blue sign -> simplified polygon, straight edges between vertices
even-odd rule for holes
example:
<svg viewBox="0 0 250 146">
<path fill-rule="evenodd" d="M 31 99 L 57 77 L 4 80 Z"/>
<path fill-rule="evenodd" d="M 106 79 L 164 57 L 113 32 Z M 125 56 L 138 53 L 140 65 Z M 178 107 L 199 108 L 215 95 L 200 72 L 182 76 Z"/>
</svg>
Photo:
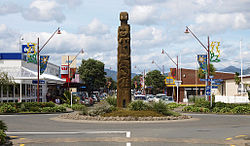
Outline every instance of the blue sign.
<svg viewBox="0 0 250 146">
<path fill-rule="evenodd" d="M 212 89 L 217 89 L 219 87 L 217 86 L 212 86 Z"/>
<path fill-rule="evenodd" d="M 28 45 L 22 45 L 22 53 L 27 53 L 29 50 L 30 47 L 30 53 L 34 53 L 34 49 L 35 49 L 33 44 L 29 44 L 29 48 Z"/>
<path fill-rule="evenodd" d="M 211 90 L 206 90 L 206 95 L 210 96 L 211 94 Z"/>
<path fill-rule="evenodd" d="M 211 81 L 211 79 L 200 79 L 200 81 Z"/>
<path fill-rule="evenodd" d="M 216 82 L 212 83 L 212 85 L 221 85 L 221 83 L 217 83 Z"/>
<path fill-rule="evenodd" d="M 206 90 L 210 90 L 211 88 L 211 86 L 206 86 Z"/>
<path fill-rule="evenodd" d="M 213 81 L 218 82 L 222 82 L 224 80 L 220 79 L 213 79 Z"/>
<path fill-rule="evenodd" d="M 45 84 L 45 80 L 40 80 L 39 79 L 39 84 Z M 37 80 L 32 80 L 32 84 L 37 84 L 38 82 Z"/>
</svg>

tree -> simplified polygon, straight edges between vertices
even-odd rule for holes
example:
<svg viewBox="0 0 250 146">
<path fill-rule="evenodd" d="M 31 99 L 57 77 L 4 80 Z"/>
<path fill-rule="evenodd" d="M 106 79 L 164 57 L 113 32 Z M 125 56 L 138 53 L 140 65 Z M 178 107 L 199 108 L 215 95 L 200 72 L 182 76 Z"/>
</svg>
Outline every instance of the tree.
<svg viewBox="0 0 250 146">
<path fill-rule="evenodd" d="M 9 86 L 9 85 L 13 85 L 16 83 L 13 81 L 13 77 L 8 76 L 8 73 L 4 72 L 0 72 L 0 87 L 3 87 L 4 90 L 8 90 Z"/>
<path fill-rule="evenodd" d="M 235 84 L 239 85 L 241 82 L 241 78 L 239 77 L 239 73 L 237 72 L 236 71 L 234 77 L 235 80 Z"/>
<path fill-rule="evenodd" d="M 139 90 L 141 88 L 140 85 L 140 80 L 142 76 L 141 74 L 139 75 L 134 76 L 131 82 L 131 88 L 134 89 Z M 135 85 L 135 83 L 136 83 L 136 84 Z"/>
<path fill-rule="evenodd" d="M 105 78 L 106 72 L 104 72 L 104 63 L 103 63 L 100 61 L 92 59 L 85 60 L 83 59 L 80 68 L 79 66 L 79 71 L 80 77 L 85 83 L 87 91 L 89 94 L 93 91 L 95 90 L 99 90 L 100 88 L 105 86 L 106 80 Z"/>
<path fill-rule="evenodd" d="M 205 78 L 205 74 L 200 67 L 198 71 L 198 76 L 200 79 L 204 79 Z M 212 76 L 215 75 L 215 70 L 216 72 L 215 66 L 214 68 L 213 64 L 210 63 L 210 74 L 208 75 Z"/>
<path fill-rule="evenodd" d="M 146 86 L 149 86 L 153 87 L 152 90 L 153 93 L 159 93 L 159 91 L 160 91 L 165 87 L 164 76 L 165 75 L 162 75 L 160 71 L 156 70 L 154 70 L 152 71 L 147 73 L 146 77 L 145 78 L 145 82 Z"/>
</svg>

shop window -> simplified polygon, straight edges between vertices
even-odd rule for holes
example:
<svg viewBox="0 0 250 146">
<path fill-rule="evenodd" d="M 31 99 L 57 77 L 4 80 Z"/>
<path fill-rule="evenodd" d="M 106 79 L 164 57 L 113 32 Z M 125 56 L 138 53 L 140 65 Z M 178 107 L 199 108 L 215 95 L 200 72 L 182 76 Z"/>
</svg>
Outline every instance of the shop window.
<svg viewBox="0 0 250 146">
<path fill-rule="evenodd" d="M 13 92 L 14 88 L 14 86 L 12 85 L 10 85 L 7 87 L 8 89 L 7 88 L 9 95 L 7 96 L 13 98 L 14 96 Z"/>
<path fill-rule="evenodd" d="M 22 84 L 22 95 L 24 98 L 25 94 L 25 84 Z"/>
<path fill-rule="evenodd" d="M 3 97 L 7 97 L 7 86 L 3 86 Z"/>
<path fill-rule="evenodd" d="M 17 84 L 15 86 L 15 97 L 20 97 L 20 86 L 21 85 Z"/>
</svg>

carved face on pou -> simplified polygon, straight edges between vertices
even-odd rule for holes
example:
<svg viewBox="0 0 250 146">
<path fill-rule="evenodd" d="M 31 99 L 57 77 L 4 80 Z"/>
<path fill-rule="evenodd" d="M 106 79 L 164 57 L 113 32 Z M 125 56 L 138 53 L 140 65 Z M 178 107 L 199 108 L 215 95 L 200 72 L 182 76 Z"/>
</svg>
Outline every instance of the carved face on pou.
<svg viewBox="0 0 250 146">
<path fill-rule="evenodd" d="M 128 19 L 128 13 L 126 12 L 121 12 L 120 15 L 120 21 L 127 21 Z"/>
</svg>

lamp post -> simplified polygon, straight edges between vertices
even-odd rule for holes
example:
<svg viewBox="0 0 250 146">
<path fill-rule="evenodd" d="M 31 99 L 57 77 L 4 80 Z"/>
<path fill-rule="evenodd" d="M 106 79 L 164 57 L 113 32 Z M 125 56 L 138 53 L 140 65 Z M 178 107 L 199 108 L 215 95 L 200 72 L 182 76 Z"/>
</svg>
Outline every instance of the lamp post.
<svg viewBox="0 0 250 146">
<path fill-rule="evenodd" d="M 39 91 L 40 93 L 39 78 L 40 72 L 39 67 L 40 69 L 40 63 L 39 58 L 40 60 L 40 56 L 39 54 L 42 50 L 47 44 L 56 33 L 59 34 L 61 34 L 60 29 L 60 28 L 59 26 L 56 30 L 44 44 L 39 50 L 39 38 L 38 36 L 37 45 L 37 102 L 39 103 L 40 98 L 40 94 Z"/>
<path fill-rule="evenodd" d="M 208 47 L 205 46 L 198 38 L 190 29 L 187 25 L 186 28 L 186 29 L 185 33 L 189 33 L 190 32 L 195 39 L 199 42 L 202 47 L 206 50 L 207 54 L 207 72 L 206 74 L 208 81 L 210 77 L 210 50 L 209 35 L 208 38 Z M 209 94 L 209 99 L 211 102 L 211 107 L 212 105 L 212 100 L 210 95 Z M 206 81 L 206 85 L 210 86 L 210 82 Z"/>
<path fill-rule="evenodd" d="M 152 64 L 155 64 L 159 69 L 160 71 L 161 69 L 164 76 L 164 64 L 162 70 L 159 65 L 158 65 L 153 59 Z"/>
<path fill-rule="evenodd" d="M 170 56 L 167 52 L 162 49 L 162 54 L 166 54 L 171 61 L 176 65 L 176 80 L 175 84 L 176 82 L 177 92 L 177 103 L 179 103 L 179 89 L 178 91 L 179 86 L 181 83 L 182 82 L 178 80 L 179 74 L 179 73 L 178 69 L 179 71 L 178 66 L 178 55 L 177 57 L 177 61 L 175 62 Z"/>
</svg>

